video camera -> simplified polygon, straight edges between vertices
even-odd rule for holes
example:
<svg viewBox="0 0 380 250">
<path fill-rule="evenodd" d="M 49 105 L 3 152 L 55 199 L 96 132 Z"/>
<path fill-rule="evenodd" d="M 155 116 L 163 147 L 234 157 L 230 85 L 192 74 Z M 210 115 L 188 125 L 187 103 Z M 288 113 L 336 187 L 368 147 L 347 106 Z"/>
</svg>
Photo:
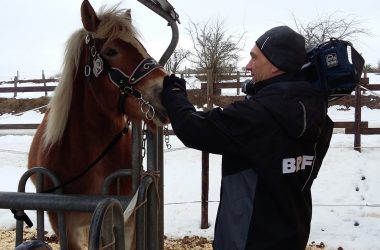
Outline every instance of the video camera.
<svg viewBox="0 0 380 250">
<path fill-rule="evenodd" d="M 350 94 L 359 83 L 365 61 L 363 57 L 355 50 L 350 42 L 341 40 L 334 38 L 330 38 L 330 40 L 322 43 L 314 47 L 307 52 L 307 63 L 303 66 L 301 70 L 307 77 L 312 86 L 321 91 L 326 95 L 329 101 L 331 101 Z M 246 93 L 248 98 L 254 94 L 253 89 L 254 82 L 251 80 L 247 80 L 241 83 L 242 92 Z"/>
</svg>

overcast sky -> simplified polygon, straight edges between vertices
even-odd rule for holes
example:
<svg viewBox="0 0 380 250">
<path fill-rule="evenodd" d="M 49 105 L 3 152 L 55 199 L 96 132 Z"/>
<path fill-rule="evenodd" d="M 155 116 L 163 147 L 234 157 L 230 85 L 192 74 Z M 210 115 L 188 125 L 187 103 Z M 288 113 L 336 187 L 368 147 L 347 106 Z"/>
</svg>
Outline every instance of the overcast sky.
<svg viewBox="0 0 380 250">
<path fill-rule="evenodd" d="M 245 65 L 248 59 L 248 54 L 258 36 L 270 28 L 280 25 L 287 25 L 294 28 L 293 15 L 297 17 L 300 22 L 306 23 L 318 16 L 322 17 L 334 13 L 339 18 L 348 16 L 360 21 L 363 26 L 373 34 L 369 36 L 362 36 L 354 45 L 363 55 L 367 62 L 375 66 L 380 60 L 380 2 L 376 0 L 370 0 L 354 1 L 350 0 L 342 1 L 321 0 L 317 1 L 285 0 L 280 1 L 270 0 L 263 1 L 245 0 L 170 0 L 169 2 L 174 6 L 180 17 L 181 24 L 179 25 L 180 35 L 179 47 L 190 48 L 191 44 L 185 29 L 188 25 L 189 18 L 195 22 L 204 22 L 208 20 L 223 19 L 229 32 L 238 34 L 246 31 L 246 41 L 239 66 Z M 28 78 L 41 75 L 40 71 L 44 70 L 47 76 L 60 73 L 65 43 L 71 33 L 82 27 L 80 15 L 81 0 L 2 0 L 2 5 L 0 9 L 0 53 L 1 57 L 0 70 L 0 80 L 10 80 L 19 71 L 21 78 Z M 144 44 L 150 54 L 158 60 L 171 40 L 171 29 L 166 26 L 166 22 L 136 0 L 89 0 L 96 11 L 103 5 L 113 5 L 121 2 L 121 8 L 131 8 L 133 22 L 142 35 Z"/>
</svg>

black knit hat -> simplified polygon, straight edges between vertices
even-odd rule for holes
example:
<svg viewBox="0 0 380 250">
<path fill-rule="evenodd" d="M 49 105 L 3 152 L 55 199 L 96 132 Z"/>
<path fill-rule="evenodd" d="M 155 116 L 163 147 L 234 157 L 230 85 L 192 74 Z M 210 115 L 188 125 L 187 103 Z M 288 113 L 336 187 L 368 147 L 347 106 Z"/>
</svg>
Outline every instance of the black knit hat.
<svg viewBox="0 0 380 250">
<path fill-rule="evenodd" d="M 303 65 L 305 64 L 306 58 L 305 42 L 304 37 L 293 30 L 287 26 L 279 26 L 271 29 L 266 32 L 261 36 L 257 39 L 256 44 L 257 46 L 265 56 L 273 65 L 282 70 L 286 72 L 291 72 L 300 70 Z"/>
</svg>

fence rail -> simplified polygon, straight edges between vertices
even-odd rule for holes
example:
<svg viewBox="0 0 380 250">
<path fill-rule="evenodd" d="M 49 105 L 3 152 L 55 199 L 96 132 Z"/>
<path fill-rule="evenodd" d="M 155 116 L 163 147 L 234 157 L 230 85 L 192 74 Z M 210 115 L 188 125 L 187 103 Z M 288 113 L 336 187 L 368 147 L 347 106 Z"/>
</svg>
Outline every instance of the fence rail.
<svg viewBox="0 0 380 250">
<path fill-rule="evenodd" d="M 37 129 L 39 125 L 40 124 L 0 124 L 0 130 L 14 130 L 33 129 Z M 355 123 L 351 121 L 346 121 L 348 122 L 334 122 L 334 128 L 343 129 L 345 134 L 355 134 Z M 380 128 L 369 128 L 368 126 L 368 122 L 366 121 L 362 121 L 360 127 L 361 125 L 361 134 L 366 135 L 380 134 Z M 169 135 L 175 135 L 174 131 L 173 130 L 169 130 Z"/>
<path fill-rule="evenodd" d="M 15 76 L 13 81 L 0 81 L 0 84 L 12 84 L 15 86 L 11 87 L 0 87 L 0 93 L 14 93 L 14 97 L 16 97 L 19 92 L 45 92 L 45 96 L 47 96 L 49 91 L 50 92 L 54 91 L 55 87 L 56 86 L 47 86 L 46 83 L 59 82 L 59 78 L 50 78 L 46 79 L 45 76 L 43 69 L 42 72 L 41 79 L 36 79 L 20 80 L 19 77 L 19 73 L 17 70 L 17 75 Z M 43 86 L 25 86 L 21 87 L 17 84 L 22 84 L 23 83 L 28 83 L 43 84 Z"/>
<path fill-rule="evenodd" d="M 214 78 L 209 71 L 208 74 L 190 74 L 201 80 L 200 89 L 189 89 L 188 94 L 189 100 L 195 105 L 199 107 L 205 107 L 203 106 L 211 107 L 215 105 L 223 107 L 230 103 L 245 99 L 240 94 L 242 78 L 249 77 L 246 73 L 237 72 L 222 75 L 230 80 L 219 83 L 215 83 L 211 80 Z M 48 92 L 53 92 L 56 86 L 47 86 L 46 83 L 60 82 L 58 78 L 45 78 L 44 71 L 42 71 L 42 79 L 37 79 L 21 80 L 19 78 L 18 71 L 13 81 L 0 81 L 1 84 L 14 84 L 14 87 L 2 87 L 0 84 L 0 93 L 14 93 L 15 98 L 19 92 L 45 92 L 46 97 Z M 335 122 L 335 128 L 342 128 L 346 134 L 356 134 L 360 129 L 360 134 L 380 134 L 380 128 L 368 128 L 368 122 L 361 121 L 361 114 L 356 114 L 355 121 L 349 122 Z M 36 129 L 39 124 L 0 124 L 0 130 L 23 129 Z M 369 78 L 362 78 L 360 82 L 366 89 L 373 91 L 380 91 L 380 84 L 369 84 Z M 225 96 L 220 95 L 221 89 L 236 89 L 236 95 L 231 96 L 223 95 Z M 26 83 L 45 84 L 42 86 L 17 86 L 22 83 Z M 360 106 L 361 91 L 355 91 L 358 96 L 357 100 L 356 107 Z M 191 75 L 184 73 L 186 74 L 181 74 L 181 77 L 187 77 Z M 169 131 L 169 134 L 174 135 L 174 131 Z"/>
</svg>

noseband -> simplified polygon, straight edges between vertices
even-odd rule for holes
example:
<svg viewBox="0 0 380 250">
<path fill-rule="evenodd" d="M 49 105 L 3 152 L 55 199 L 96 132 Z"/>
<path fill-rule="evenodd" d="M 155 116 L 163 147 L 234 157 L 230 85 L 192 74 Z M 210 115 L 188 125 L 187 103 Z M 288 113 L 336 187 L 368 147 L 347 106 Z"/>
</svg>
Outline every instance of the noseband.
<svg viewBox="0 0 380 250">
<path fill-rule="evenodd" d="M 117 68 L 109 66 L 105 60 L 101 56 L 98 52 L 95 46 L 95 40 L 93 34 L 87 34 L 85 41 L 86 46 L 89 48 L 91 57 L 88 64 L 85 67 L 85 77 L 91 77 L 91 73 L 97 78 L 106 68 L 109 77 L 112 82 L 120 89 L 120 93 L 118 106 L 121 113 L 125 114 L 124 104 L 125 100 L 128 95 L 132 95 L 138 99 L 141 111 L 145 114 L 146 119 L 151 120 L 155 117 L 155 111 L 153 106 L 147 101 L 143 97 L 140 91 L 137 90 L 134 86 L 140 81 L 153 71 L 158 68 L 162 68 L 162 66 L 158 63 L 151 57 L 143 59 L 135 68 L 130 76 L 121 70 Z M 92 69 L 91 66 L 91 61 L 92 63 Z"/>
</svg>

